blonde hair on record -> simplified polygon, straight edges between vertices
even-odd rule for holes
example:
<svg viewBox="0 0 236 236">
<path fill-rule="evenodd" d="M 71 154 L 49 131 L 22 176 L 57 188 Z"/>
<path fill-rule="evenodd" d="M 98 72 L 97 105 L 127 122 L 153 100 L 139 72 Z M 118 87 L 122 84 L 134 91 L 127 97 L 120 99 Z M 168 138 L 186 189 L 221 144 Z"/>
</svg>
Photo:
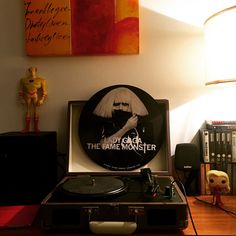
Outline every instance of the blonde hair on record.
<svg viewBox="0 0 236 236">
<path fill-rule="evenodd" d="M 112 117 L 113 107 L 114 103 L 128 103 L 129 107 L 128 111 L 134 114 L 142 116 L 148 115 L 148 112 L 145 106 L 141 100 L 140 100 L 136 94 L 129 89 L 125 87 L 120 87 L 112 90 L 105 95 L 98 104 L 94 110 L 93 113 L 98 116 L 106 118 L 110 118 Z"/>
</svg>

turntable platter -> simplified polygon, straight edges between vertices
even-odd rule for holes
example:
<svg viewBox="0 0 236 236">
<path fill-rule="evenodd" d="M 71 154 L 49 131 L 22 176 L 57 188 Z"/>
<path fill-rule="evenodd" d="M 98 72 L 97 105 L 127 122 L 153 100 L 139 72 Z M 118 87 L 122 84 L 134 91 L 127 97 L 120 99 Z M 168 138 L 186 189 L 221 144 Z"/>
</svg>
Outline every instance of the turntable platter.
<svg viewBox="0 0 236 236">
<path fill-rule="evenodd" d="M 89 176 L 85 175 L 87 176 L 80 176 L 75 178 L 69 179 L 62 184 L 61 189 L 65 194 L 73 196 L 82 197 L 101 197 L 113 195 L 120 193 L 121 193 L 127 189 L 127 186 L 120 178 L 107 176 Z"/>
</svg>

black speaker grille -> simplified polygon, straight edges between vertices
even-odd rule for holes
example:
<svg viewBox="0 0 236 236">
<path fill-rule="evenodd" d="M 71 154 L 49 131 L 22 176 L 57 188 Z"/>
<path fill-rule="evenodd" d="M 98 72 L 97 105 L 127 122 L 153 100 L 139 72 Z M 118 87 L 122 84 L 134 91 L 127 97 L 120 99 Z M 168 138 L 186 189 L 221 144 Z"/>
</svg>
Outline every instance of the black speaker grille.
<svg viewBox="0 0 236 236">
<path fill-rule="evenodd" d="M 176 144 L 175 155 L 175 168 L 178 170 L 198 170 L 200 167 L 200 157 L 198 148 L 195 144 L 187 143 Z"/>
</svg>

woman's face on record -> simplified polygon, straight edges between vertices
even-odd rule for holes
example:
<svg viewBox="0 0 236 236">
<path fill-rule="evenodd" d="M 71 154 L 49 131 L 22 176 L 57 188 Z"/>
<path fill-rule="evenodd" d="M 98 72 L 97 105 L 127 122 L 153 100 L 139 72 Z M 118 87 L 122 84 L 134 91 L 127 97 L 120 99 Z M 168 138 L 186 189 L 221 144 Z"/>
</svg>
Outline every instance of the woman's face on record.
<svg viewBox="0 0 236 236">
<path fill-rule="evenodd" d="M 126 111 L 130 111 L 130 108 L 128 103 L 124 102 L 114 102 L 113 105 L 113 110 L 119 110 Z"/>
</svg>

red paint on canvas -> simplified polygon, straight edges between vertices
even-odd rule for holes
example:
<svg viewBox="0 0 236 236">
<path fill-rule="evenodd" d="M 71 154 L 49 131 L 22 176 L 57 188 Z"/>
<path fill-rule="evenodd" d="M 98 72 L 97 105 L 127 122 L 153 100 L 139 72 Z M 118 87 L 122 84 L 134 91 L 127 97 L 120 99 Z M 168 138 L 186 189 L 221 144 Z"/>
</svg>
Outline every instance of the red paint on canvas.
<svg viewBox="0 0 236 236">
<path fill-rule="evenodd" d="M 114 0 L 72 0 L 72 37 L 72 48 L 73 54 L 93 54 L 108 53 L 112 51 L 110 43 L 110 38 L 112 34 L 114 27 L 114 14 L 115 4 Z"/>
</svg>

